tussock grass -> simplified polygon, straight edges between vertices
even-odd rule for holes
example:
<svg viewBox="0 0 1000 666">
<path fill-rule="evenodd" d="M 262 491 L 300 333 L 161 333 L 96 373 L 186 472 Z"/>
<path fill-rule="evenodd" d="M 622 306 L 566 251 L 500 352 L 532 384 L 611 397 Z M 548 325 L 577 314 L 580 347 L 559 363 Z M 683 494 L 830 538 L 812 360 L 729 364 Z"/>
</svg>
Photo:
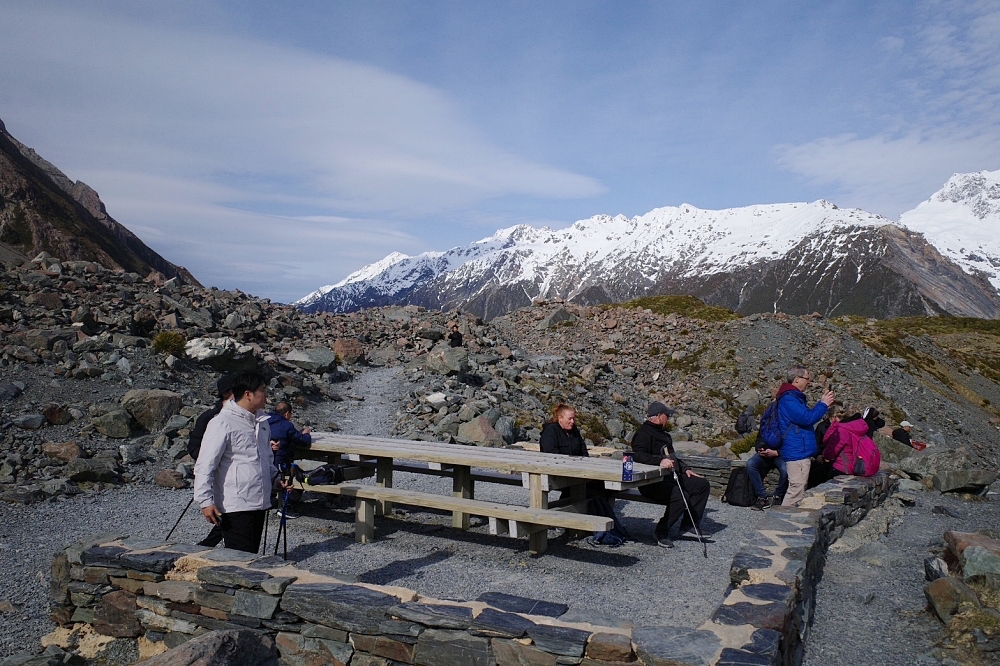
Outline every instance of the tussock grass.
<svg viewBox="0 0 1000 666">
<path fill-rule="evenodd" d="M 722 322 L 741 318 L 739 315 L 725 308 L 708 305 L 694 297 L 683 295 L 667 295 L 646 297 L 631 300 L 621 304 L 622 308 L 644 308 L 663 315 L 675 314 L 693 319 L 710 322 Z"/>
</svg>

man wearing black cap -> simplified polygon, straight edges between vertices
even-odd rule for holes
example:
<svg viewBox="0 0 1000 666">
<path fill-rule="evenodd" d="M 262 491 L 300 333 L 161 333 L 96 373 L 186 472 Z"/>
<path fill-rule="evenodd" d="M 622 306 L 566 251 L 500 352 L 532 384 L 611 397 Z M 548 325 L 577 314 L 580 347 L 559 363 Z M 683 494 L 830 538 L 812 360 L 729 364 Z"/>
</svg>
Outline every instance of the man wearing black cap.
<svg viewBox="0 0 1000 666">
<path fill-rule="evenodd" d="M 631 444 L 635 462 L 676 470 L 695 521 L 700 522 L 708 501 L 710 486 L 706 480 L 687 468 L 675 455 L 671 438 L 666 429 L 669 417 L 676 412 L 661 402 L 654 402 L 647 408 L 647 418 L 633 436 Z M 663 517 L 658 521 L 655 532 L 656 541 L 661 547 L 672 548 L 673 543 L 669 535 L 671 527 L 680 519 L 680 533 L 693 530 L 694 526 L 686 512 L 681 490 L 671 473 L 658 483 L 640 486 L 639 491 L 645 496 L 666 507 Z"/>
<path fill-rule="evenodd" d="M 224 403 L 233 397 L 232 387 L 233 383 L 232 376 L 225 374 L 217 382 L 218 400 L 212 408 L 202 413 L 198 418 L 190 436 L 187 448 L 188 453 L 196 462 L 200 452 L 202 441 L 209 422 L 220 413 Z M 208 547 L 213 547 L 222 541 L 223 537 L 221 529 L 218 525 L 214 525 L 207 537 L 197 544 Z"/>
</svg>

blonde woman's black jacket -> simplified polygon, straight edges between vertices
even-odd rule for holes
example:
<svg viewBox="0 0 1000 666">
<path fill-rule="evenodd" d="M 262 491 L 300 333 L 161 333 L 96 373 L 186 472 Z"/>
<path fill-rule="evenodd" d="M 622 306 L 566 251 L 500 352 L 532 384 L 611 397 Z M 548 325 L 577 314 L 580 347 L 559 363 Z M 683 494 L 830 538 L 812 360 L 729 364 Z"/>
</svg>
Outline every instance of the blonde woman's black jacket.
<svg viewBox="0 0 1000 666">
<path fill-rule="evenodd" d="M 567 433 L 557 422 L 550 422 L 543 427 L 540 438 L 540 448 L 541 452 L 567 455 L 589 457 L 586 445 L 578 428 L 574 426 L 572 430 Z"/>
</svg>

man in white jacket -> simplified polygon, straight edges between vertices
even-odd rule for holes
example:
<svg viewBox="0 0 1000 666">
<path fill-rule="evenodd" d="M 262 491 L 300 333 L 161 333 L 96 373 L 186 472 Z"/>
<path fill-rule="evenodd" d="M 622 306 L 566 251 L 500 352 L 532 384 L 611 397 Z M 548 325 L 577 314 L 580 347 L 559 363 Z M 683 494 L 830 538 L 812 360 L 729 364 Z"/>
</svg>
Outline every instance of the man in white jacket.
<svg viewBox="0 0 1000 666">
<path fill-rule="evenodd" d="M 263 411 L 267 397 L 266 381 L 259 372 L 242 372 L 233 377 L 233 399 L 225 403 L 220 413 L 210 421 L 205 432 L 195 469 L 194 497 L 207 521 L 221 528 L 225 547 L 248 552 L 258 552 L 267 509 L 271 507 L 271 493 L 279 474 L 273 465 L 267 413 Z"/>
</svg>

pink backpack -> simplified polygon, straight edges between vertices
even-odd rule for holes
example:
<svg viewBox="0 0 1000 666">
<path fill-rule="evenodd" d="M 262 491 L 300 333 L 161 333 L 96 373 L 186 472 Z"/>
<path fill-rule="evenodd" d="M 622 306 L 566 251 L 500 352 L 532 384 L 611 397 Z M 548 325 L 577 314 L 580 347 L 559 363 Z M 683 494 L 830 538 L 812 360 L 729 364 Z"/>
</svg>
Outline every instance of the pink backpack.
<svg viewBox="0 0 1000 666">
<path fill-rule="evenodd" d="M 856 421 L 836 422 L 829 427 L 824 437 L 823 457 L 833 462 L 833 467 L 842 473 L 859 476 L 872 476 L 877 473 L 880 467 L 881 455 L 877 446 L 867 433 L 867 424 L 861 419 Z"/>
</svg>

